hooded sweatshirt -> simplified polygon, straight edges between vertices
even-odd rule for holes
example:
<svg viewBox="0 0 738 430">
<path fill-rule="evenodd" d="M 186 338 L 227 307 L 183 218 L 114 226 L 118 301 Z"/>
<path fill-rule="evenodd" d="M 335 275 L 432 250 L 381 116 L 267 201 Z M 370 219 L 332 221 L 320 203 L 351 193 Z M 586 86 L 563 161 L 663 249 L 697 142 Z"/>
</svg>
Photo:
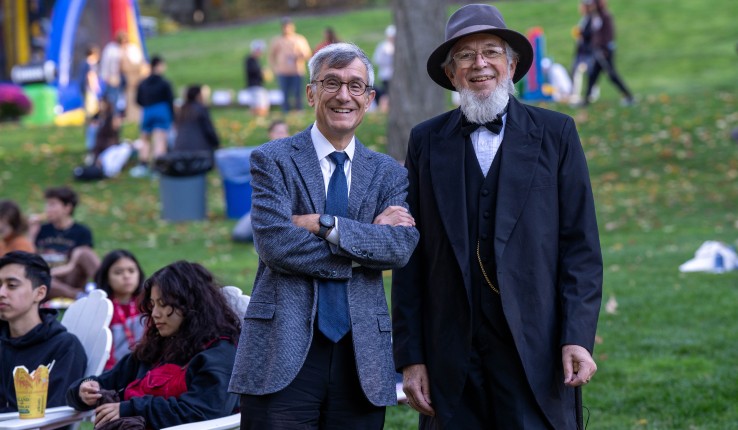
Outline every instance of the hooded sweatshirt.
<svg viewBox="0 0 738 430">
<path fill-rule="evenodd" d="M 17 338 L 10 338 L 9 325 L 7 321 L 0 321 L 0 412 L 17 412 L 17 404 L 12 374 L 15 366 L 24 365 L 31 373 L 41 364 L 48 365 L 55 362 L 50 374 L 47 401 L 47 407 L 66 406 L 65 394 L 71 383 L 83 376 L 87 365 L 87 359 L 86 354 L 80 342 L 75 335 L 67 332 L 66 328 L 57 321 L 57 310 L 41 309 L 39 311 L 42 322 L 35 327 L 25 335 Z"/>
</svg>

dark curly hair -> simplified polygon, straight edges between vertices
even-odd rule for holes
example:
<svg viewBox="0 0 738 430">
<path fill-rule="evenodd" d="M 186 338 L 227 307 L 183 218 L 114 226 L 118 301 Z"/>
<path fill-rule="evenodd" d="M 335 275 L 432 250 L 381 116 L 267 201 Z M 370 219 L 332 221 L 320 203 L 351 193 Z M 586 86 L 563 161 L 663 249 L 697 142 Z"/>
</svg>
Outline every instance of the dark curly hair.
<svg viewBox="0 0 738 430">
<path fill-rule="evenodd" d="M 97 288 L 106 292 L 109 299 L 116 297 L 109 283 L 109 273 L 113 265 L 119 260 L 123 258 L 127 258 L 133 261 L 135 264 L 139 273 L 139 285 L 133 293 L 131 298 L 136 301 L 143 291 L 143 284 L 145 277 L 144 273 L 136 257 L 129 251 L 122 249 L 118 249 L 110 252 L 103 258 L 99 268 L 95 274 L 94 278 Z"/>
<path fill-rule="evenodd" d="M 177 261 L 160 269 L 144 282 L 144 294 L 138 305 L 146 328 L 142 339 L 133 351 L 135 358 L 144 363 L 155 364 L 161 362 L 169 362 L 181 364 L 187 363 L 194 355 L 204 350 L 209 343 L 224 337 L 235 343 L 240 333 L 240 321 L 229 305 L 221 291 L 221 286 L 216 283 L 211 273 L 200 264 L 184 261 Z M 183 321 L 176 334 L 169 337 L 161 337 L 153 322 L 152 314 L 151 291 L 154 286 L 158 286 L 162 301 L 183 314 Z"/>
</svg>

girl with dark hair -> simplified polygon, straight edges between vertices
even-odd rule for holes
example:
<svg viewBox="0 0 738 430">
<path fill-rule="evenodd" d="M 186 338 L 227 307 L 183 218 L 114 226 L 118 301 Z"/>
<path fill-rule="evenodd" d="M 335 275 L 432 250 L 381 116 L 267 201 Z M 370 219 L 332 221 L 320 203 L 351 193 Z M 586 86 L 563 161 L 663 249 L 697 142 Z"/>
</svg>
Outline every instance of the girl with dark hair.
<svg viewBox="0 0 738 430">
<path fill-rule="evenodd" d="M 135 345 L 143 337 L 144 327 L 137 305 L 137 300 L 143 291 L 144 273 L 139 263 L 133 254 L 126 250 L 120 249 L 109 252 L 103 259 L 100 267 L 95 275 L 95 281 L 97 288 L 106 292 L 113 304 L 113 315 L 110 326 L 113 337 L 112 348 L 109 358 L 105 366 L 105 370 L 111 370 L 116 362 L 132 351 Z"/>
<path fill-rule="evenodd" d="M 177 134 L 174 145 L 173 151 L 208 151 L 212 154 L 220 145 L 218 137 L 207 108 L 204 103 L 205 97 L 203 93 L 208 91 L 207 88 L 199 85 L 192 85 L 187 88 L 184 102 L 180 109 L 176 122 Z"/>
<path fill-rule="evenodd" d="M 13 200 L 0 200 L 0 256 L 12 251 L 18 251 L 35 252 L 35 248 L 33 244 L 26 235 L 28 231 L 28 224 L 19 207 Z"/>
<path fill-rule="evenodd" d="M 139 305 L 145 327 L 144 336 L 131 353 L 118 362 L 111 371 L 73 383 L 67 393 L 67 403 L 78 410 L 89 410 L 96 406 L 96 427 L 123 417 L 142 416 L 147 427 L 155 429 L 217 418 L 232 414 L 237 405 L 237 397 L 227 391 L 236 351 L 235 343 L 240 333 L 240 321 L 229 305 L 210 272 L 198 263 L 178 261 L 159 270 L 144 283 L 144 292 Z M 122 400 L 99 405 L 101 387 L 121 393 Z"/>
</svg>

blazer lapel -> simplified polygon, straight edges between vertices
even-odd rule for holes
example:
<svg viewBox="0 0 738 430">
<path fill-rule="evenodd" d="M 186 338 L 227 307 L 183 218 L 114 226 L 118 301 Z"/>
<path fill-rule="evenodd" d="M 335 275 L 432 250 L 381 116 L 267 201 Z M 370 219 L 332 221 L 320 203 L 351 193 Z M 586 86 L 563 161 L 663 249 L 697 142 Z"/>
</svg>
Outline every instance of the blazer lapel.
<svg viewBox="0 0 738 430">
<path fill-rule="evenodd" d="M 470 281 L 469 274 L 463 269 L 469 267 L 469 242 L 467 228 L 467 221 L 466 198 L 464 175 L 464 157 L 465 139 L 461 132 L 460 126 L 462 113 L 458 108 L 449 118 L 449 120 L 439 132 L 430 136 L 430 174 L 440 216 L 460 268 L 464 276 L 465 284 L 468 295 L 470 291 Z"/>
<path fill-rule="evenodd" d="M 497 201 L 495 254 L 498 262 L 503 254 L 505 247 L 527 199 L 541 148 L 543 130 L 531 120 L 525 108 L 515 99 L 511 97 L 502 145 L 503 149 L 503 161 L 500 166 Z"/>
<path fill-rule="evenodd" d="M 291 157 L 304 184 L 312 204 L 313 213 L 323 213 L 325 208 L 325 187 L 319 162 L 310 135 L 310 127 L 294 136 L 291 142 L 292 146 Z"/>
<path fill-rule="evenodd" d="M 352 219 L 361 220 L 361 215 L 365 216 L 368 214 L 358 214 L 364 199 L 369 193 L 367 192 L 371 183 L 374 171 L 374 166 L 372 162 L 373 154 L 368 150 L 356 138 L 355 143 L 354 159 L 351 162 L 351 184 L 349 194 L 348 216 Z M 373 214 L 371 214 L 373 220 Z"/>
</svg>

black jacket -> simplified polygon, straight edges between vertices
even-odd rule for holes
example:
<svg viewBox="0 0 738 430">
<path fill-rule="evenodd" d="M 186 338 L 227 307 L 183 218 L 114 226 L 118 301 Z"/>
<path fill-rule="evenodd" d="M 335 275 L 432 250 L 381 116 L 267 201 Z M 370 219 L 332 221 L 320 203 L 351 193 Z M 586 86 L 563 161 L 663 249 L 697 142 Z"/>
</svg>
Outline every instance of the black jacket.
<svg viewBox="0 0 738 430">
<path fill-rule="evenodd" d="M 140 106 L 145 107 L 151 106 L 163 102 L 167 103 L 173 116 L 174 115 L 173 102 L 174 99 L 171 84 L 161 76 L 156 74 L 152 74 L 140 82 L 137 91 L 136 101 Z"/>
<path fill-rule="evenodd" d="M 64 395 L 71 382 L 83 376 L 87 365 L 87 359 L 86 354 L 79 340 L 57 321 L 57 310 L 40 309 L 40 314 L 42 322 L 25 335 L 18 338 L 11 338 L 7 321 L 0 321 L 0 412 L 12 412 L 17 411 L 17 404 L 12 374 L 15 366 L 24 365 L 30 373 L 42 364 L 48 365 L 55 362 L 50 374 L 49 387 L 47 401 L 47 407 L 65 406 Z"/>
<path fill-rule="evenodd" d="M 120 402 L 120 417 L 143 416 L 148 427 L 156 429 L 223 417 L 234 413 L 237 403 L 238 397 L 227 392 L 237 347 L 228 341 L 220 340 L 207 349 L 195 355 L 187 364 L 186 379 L 187 391 L 180 396 L 167 398 L 148 395 Z M 143 377 L 153 366 L 139 362 L 133 355 L 129 354 L 116 364 L 114 368 L 92 379 L 97 380 L 103 389 L 110 389 L 118 391 L 121 398 L 126 387 L 132 382 Z M 79 387 L 84 379 L 80 378 L 71 385 L 66 395 L 67 403 L 78 410 L 88 410 L 94 408 L 83 403 L 79 396 Z"/>
<path fill-rule="evenodd" d="M 554 428 L 574 428 L 573 389 L 564 385 L 561 348 L 565 344 L 581 345 L 592 352 L 601 300 L 602 263 L 593 196 L 584 153 L 572 118 L 552 111 L 525 105 L 511 97 L 502 144 L 505 152 L 500 164 L 494 233 L 494 255 L 503 310 L 529 383 L 540 406 Z M 408 203 L 422 238 L 408 264 L 394 272 L 392 290 L 394 358 L 398 370 L 413 364 L 426 364 L 429 373 L 430 391 L 437 419 L 445 425 L 455 413 L 466 380 L 471 358 L 472 338 L 471 265 L 479 258 L 470 252 L 464 170 L 465 138 L 460 130 L 461 111 L 456 109 L 421 123 L 411 131 L 406 163 L 409 179 Z"/>
<path fill-rule="evenodd" d="M 178 151 L 213 151 L 219 147 L 219 140 L 207 108 L 201 104 L 196 102 L 183 106 L 181 109 L 179 121 L 177 123 L 177 135 L 173 150 Z"/>
</svg>

